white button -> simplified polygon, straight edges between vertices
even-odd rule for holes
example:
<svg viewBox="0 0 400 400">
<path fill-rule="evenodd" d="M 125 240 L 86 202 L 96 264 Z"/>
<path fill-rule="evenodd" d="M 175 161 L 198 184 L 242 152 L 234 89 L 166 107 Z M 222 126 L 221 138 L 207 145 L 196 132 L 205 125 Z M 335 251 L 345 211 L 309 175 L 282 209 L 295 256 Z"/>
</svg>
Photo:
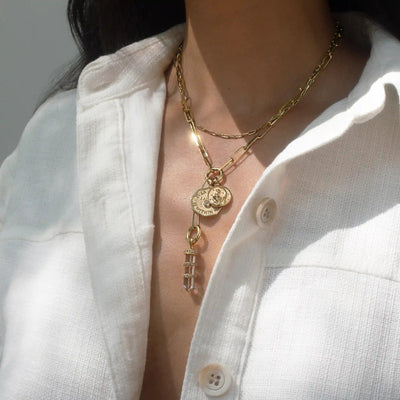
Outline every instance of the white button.
<svg viewBox="0 0 400 400">
<path fill-rule="evenodd" d="M 198 378 L 199 384 L 201 388 L 205 394 L 211 397 L 217 397 L 221 396 L 227 392 L 231 386 L 232 382 L 232 378 L 230 373 L 227 368 L 219 364 L 210 364 L 203 368 L 200 372 Z"/>
<path fill-rule="evenodd" d="M 257 223 L 261 228 L 265 228 L 270 221 L 275 217 L 277 206 L 276 207 L 276 202 L 272 199 L 267 197 L 262 200 L 258 206 L 256 212 L 256 217 Z"/>
</svg>

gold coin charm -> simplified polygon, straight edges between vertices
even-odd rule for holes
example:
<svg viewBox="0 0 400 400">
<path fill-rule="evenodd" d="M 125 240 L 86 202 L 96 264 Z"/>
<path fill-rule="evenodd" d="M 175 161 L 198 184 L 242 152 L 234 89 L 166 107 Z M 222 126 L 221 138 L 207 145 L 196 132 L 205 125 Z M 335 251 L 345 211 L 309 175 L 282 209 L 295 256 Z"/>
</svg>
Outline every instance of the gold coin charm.
<svg viewBox="0 0 400 400">
<path fill-rule="evenodd" d="M 231 201 L 232 197 L 232 195 L 229 189 L 223 186 L 216 186 L 209 188 L 208 199 L 212 206 L 215 207 L 223 207 L 227 205 Z"/>
<path fill-rule="evenodd" d="M 220 210 L 220 207 L 213 207 L 209 199 L 209 194 L 210 188 L 202 188 L 197 190 L 195 194 L 192 196 L 191 203 L 193 211 L 198 214 L 205 217 L 209 216 L 213 216 L 218 214 Z"/>
</svg>

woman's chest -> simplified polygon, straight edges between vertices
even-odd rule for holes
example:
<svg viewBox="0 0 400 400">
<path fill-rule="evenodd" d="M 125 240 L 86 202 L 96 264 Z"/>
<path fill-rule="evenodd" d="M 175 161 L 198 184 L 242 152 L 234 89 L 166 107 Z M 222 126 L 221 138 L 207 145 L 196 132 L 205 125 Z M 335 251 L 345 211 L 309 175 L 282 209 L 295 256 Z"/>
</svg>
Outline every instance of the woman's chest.
<svg viewBox="0 0 400 400">
<path fill-rule="evenodd" d="M 198 252 L 195 270 L 195 290 L 190 292 L 184 289 L 185 258 L 184 251 L 190 249 L 186 233 L 192 223 L 193 211 L 191 204 L 191 197 L 204 182 L 196 180 L 198 169 L 204 169 L 202 164 L 191 170 L 187 168 L 179 174 L 176 173 L 175 166 L 165 162 L 161 168 L 162 174 L 158 179 L 155 213 L 155 231 L 153 245 L 153 260 L 151 285 L 150 318 L 148 337 L 147 356 L 141 400 L 161 397 L 167 400 L 180 398 L 191 343 L 195 329 L 201 304 L 203 300 L 213 268 L 221 248 L 247 195 L 251 189 L 251 180 L 242 185 L 234 184 L 230 188 L 232 192 L 232 201 L 218 215 L 211 217 L 195 217 L 201 228 L 201 237 L 194 247 Z M 181 184 L 175 184 L 178 178 Z"/>
</svg>

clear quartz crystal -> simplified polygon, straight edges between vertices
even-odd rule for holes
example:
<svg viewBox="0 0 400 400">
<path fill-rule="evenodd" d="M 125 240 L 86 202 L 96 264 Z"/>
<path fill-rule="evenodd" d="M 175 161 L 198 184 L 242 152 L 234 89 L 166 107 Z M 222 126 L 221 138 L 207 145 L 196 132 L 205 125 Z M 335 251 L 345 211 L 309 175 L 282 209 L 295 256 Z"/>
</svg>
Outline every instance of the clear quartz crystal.
<svg viewBox="0 0 400 400">
<path fill-rule="evenodd" d="M 189 249 L 184 251 L 185 256 L 184 269 L 183 281 L 183 285 L 186 291 L 191 291 L 195 289 L 195 275 L 197 263 L 196 262 L 198 251 L 197 251 L 193 249 Z"/>
</svg>

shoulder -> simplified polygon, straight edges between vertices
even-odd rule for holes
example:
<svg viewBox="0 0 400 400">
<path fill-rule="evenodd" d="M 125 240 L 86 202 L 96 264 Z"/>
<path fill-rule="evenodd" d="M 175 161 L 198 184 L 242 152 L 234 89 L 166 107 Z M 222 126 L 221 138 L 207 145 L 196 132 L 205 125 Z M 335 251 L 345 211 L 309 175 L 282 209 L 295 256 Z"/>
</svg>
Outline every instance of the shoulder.
<svg viewBox="0 0 400 400">
<path fill-rule="evenodd" d="M 34 156 L 38 167 L 62 147 L 65 155 L 66 152 L 74 147 L 75 126 L 76 118 L 76 89 L 55 94 L 39 106 L 26 125 L 16 148 L 11 156 L 18 158 L 18 162 L 23 163 L 27 162 Z"/>
<path fill-rule="evenodd" d="M 2 235 L 7 231 L 10 236 L 25 237 L 50 234 L 52 229 L 70 229 L 71 225 L 63 228 L 48 225 L 49 218 L 53 218 L 53 222 L 62 223 L 58 217 L 62 215 L 70 217 L 77 212 L 76 157 L 76 90 L 72 89 L 55 95 L 45 101 L 35 112 L 27 124 L 15 149 L 5 160 L 0 169 L 0 220 L 3 226 Z M 67 224 L 74 223 L 74 217 Z"/>
<path fill-rule="evenodd" d="M 58 132 L 60 134 L 65 133 L 65 128 L 70 131 L 74 126 L 76 115 L 76 89 L 60 92 L 47 99 L 35 112 L 27 124 L 21 138 L 20 145 L 24 145 L 34 138 L 38 139 L 36 136 L 48 135 L 50 133 L 54 134 Z"/>
</svg>

